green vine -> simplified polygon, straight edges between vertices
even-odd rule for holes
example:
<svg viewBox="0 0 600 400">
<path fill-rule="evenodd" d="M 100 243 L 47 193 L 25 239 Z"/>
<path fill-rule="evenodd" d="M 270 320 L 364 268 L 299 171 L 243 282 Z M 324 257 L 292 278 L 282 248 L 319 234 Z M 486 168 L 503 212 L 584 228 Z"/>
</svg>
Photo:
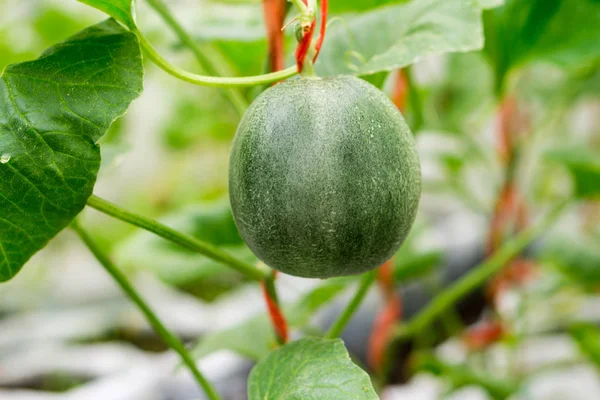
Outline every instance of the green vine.
<svg viewBox="0 0 600 400">
<path fill-rule="evenodd" d="M 200 65 L 210 74 L 218 76 L 222 76 L 231 75 L 231 69 L 219 51 L 210 45 L 206 45 L 201 48 L 198 44 L 190 35 L 179 23 L 175 18 L 163 0 L 147 0 L 148 4 L 160 15 L 165 23 L 170 27 L 180 40 L 193 54 Z M 249 105 L 242 92 L 237 88 L 228 88 L 226 91 L 229 100 L 240 116 L 244 114 Z"/>
<path fill-rule="evenodd" d="M 210 383 L 198 369 L 195 362 L 183 344 L 165 325 L 158 317 L 125 276 L 100 249 L 86 231 L 75 221 L 70 226 L 78 235 L 82 241 L 105 269 L 117 283 L 123 291 L 136 305 L 146 318 L 157 334 L 175 351 L 179 354 L 182 360 L 190 370 L 195 379 L 203 389 L 210 400 L 221 400 L 221 398 Z"/>
<path fill-rule="evenodd" d="M 297 74 L 297 69 L 295 66 L 279 71 L 267 74 L 245 77 L 223 77 L 205 76 L 192 73 L 171 64 L 165 59 L 164 59 L 138 29 L 133 31 L 137 36 L 141 46 L 147 56 L 151 60 L 159 67 L 171 75 L 182 80 L 193 84 L 214 87 L 226 88 L 251 86 L 271 83 L 283 80 L 291 77 Z"/>
</svg>

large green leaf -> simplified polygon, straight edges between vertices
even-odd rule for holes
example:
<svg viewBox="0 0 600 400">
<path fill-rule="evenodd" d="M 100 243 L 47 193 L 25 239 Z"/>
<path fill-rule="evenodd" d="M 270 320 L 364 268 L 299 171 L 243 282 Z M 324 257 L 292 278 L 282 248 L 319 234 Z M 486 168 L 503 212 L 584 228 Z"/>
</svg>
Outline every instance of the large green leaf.
<svg viewBox="0 0 600 400">
<path fill-rule="evenodd" d="M 483 28 L 481 20 L 481 9 L 477 3 L 471 0 L 413 0 L 407 3 L 387 5 L 365 13 L 345 15 L 332 20 L 316 68 L 319 75 L 355 74 L 360 75 L 391 70 L 409 65 L 427 56 L 449 52 L 465 52 L 483 48 Z"/>
<path fill-rule="evenodd" d="M 124 113 L 133 99 L 141 94 L 143 73 L 140 50 L 136 37 L 126 31 L 112 19 L 89 28 L 48 50 L 38 60 L 8 66 L 0 79 L 0 281 L 5 281 L 16 275 L 26 261 L 69 223 L 83 208 L 92 191 L 100 164 L 100 150 L 96 143 L 106 132 L 113 121 Z"/>
<path fill-rule="evenodd" d="M 222 349 L 229 349 L 245 357 L 258 361 L 267 356 L 275 344 L 275 339 L 272 327 L 266 314 L 260 314 L 238 325 L 224 331 L 212 333 L 200 339 L 193 351 L 194 358 L 201 358 L 215 351 Z M 303 329 L 310 321 L 311 316 L 319 309 L 344 290 L 354 278 L 335 278 L 326 281 L 305 295 L 297 302 L 290 306 L 284 306 L 284 310 L 288 324 L 292 329 Z"/>
<path fill-rule="evenodd" d="M 249 400 L 302 399 L 341 400 L 366 400 L 379 399 L 372 386 L 369 375 L 352 362 L 341 339 L 329 340 L 313 338 L 306 338 L 287 344 L 281 348 L 274 351 L 254 367 L 250 375 L 248 385 Z"/>
<path fill-rule="evenodd" d="M 504 0 L 476 0 L 479 6 L 483 9 L 489 9 L 498 7 L 504 4 Z"/>
<path fill-rule="evenodd" d="M 134 0 L 77 0 L 83 3 L 91 6 L 104 12 L 131 29 L 135 29 L 135 21 Z"/>
<path fill-rule="evenodd" d="M 600 2 L 596 0 L 508 0 L 504 6 L 485 13 L 486 52 L 494 62 L 497 75 L 497 86 L 501 90 L 506 74 L 512 69 L 530 61 L 548 61 L 564 67 L 579 67 L 600 58 L 600 46 L 596 45 L 600 42 Z"/>
<path fill-rule="evenodd" d="M 575 196 L 579 198 L 600 198 L 600 152 L 594 150 L 589 148 L 577 147 L 566 148 L 549 151 L 545 154 L 546 158 L 551 161 L 562 164 L 568 169 L 573 179 Z"/>
</svg>

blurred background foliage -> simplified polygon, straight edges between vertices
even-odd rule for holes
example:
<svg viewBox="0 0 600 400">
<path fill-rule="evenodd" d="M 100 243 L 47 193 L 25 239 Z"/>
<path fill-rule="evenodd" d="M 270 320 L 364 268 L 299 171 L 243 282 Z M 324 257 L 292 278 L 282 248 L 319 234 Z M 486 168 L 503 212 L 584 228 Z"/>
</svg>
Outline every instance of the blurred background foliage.
<svg viewBox="0 0 600 400">
<path fill-rule="evenodd" d="M 600 369 L 600 313 L 583 313 L 583 304 L 598 304 L 600 283 L 600 43 L 600 3 L 596 0 L 514 0 L 478 1 L 483 10 L 485 47 L 478 51 L 431 55 L 406 68 L 409 86 L 405 115 L 414 132 L 423 166 L 423 196 L 418 219 L 409 239 L 394 258 L 394 277 L 401 286 L 424 281 L 431 295 L 446 284 L 449 259 L 458 258 L 463 272 L 478 263 L 469 261 L 464 246 L 483 256 L 488 227 L 508 169 L 498 149 L 498 134 L 502 105 L 512 98 L 524 120 L 514 147 L 518 155 L 511 179 L 526 203 L 530 219 L 536 219 L 552 204 L 566 198 L 575 199 L 559 225 L 541 238 L 528 256 L 535 264 L 535 279 L 511 287 L 498 305 L 488 305 L 486 313 L 504 322 L 509 332 L 499 344 L 513 350 L 530 337 L 560 330 L 571 337 L 586 359 Z M 102 140 L 103 165 L 96 193 L 216 245 L 249 262 L 257 261 L 238 235 L 227 201 L 228 151 L 241 115 L 222 90 L 188 85 L 173 79 L 146 61 L 147 72 L 144 94 Z M 245 278 L 213 261 L 166 243 L 148 233 L 87 211 L 82 216 L 104 247 L 129 275 L 150 274 L 174 290 L 193 296 L 201 302 L 214 302 L 246 286 Z M 179 0 L 167 2 L 201 47 L 219 54 L 225 69 L 235 75 L 263 74 L 267 64 L 267 48 L 261 3 L 253 0 Z M 0 0 L 0 70 L 9 64 L 34 59 L 47 48 L 105 17 L 100 13 L 76 1 Z M 94 279 L 78 281 L 85 272 L 82 266 L 71 280 L 64 275 L 73 259 L 71 237 L 65 233 L 52 242 L 51 246 L 32 260 L 25 272 L 0 288 L 0 320 L 35 309 L 59 309 L 75 302 L 92 302 L 107 296 L 102 285 L 92 297 L 64 291 L 68 284 L 56 285 L 57 280 L 94 287 Z M 448 393 L 478 384 L 492 399 L 504 399 L 522 390 L 533 371 L 497 370 L 481 361 L 488 349 L 468 353 L 466 365 L 446 362 L 425 346 L 411 366 L 441 377 L 447 384 Z M 226 347 L 254 360 L 260 358 L 273 341 L 265 316 L 251 314 L 221 334 L 211 332 L 195 346 L 198 357 Z M 341 19 L 354 22 L 352 31 L 374 24 L 366 19 L 405 6 L 416 8 L 437 4 L 429 0 L 394 1 L 388 0 L 331 1 L 331 35 L 325 43 L 345 45 Z M 200 71 L 196 60 L 142 0 L 138 4 L 138 24 L 168 58 L 191 71 Z M 310 317 L 355 281 L 350 278 L 318 283 L 289 307 L 291 325 L 310 333 Z M 396 83 L 396 67 L 366 77 L 392 96 Z M 336 61 L 349 69 L 346 59 L 333 53 L 322 57 L 324 71 L 334 70 L 325 63 Z M 243 89 L 243 99 L 249 104 L 261 88 Z M 294 43 L 290 30 L 286 31 L 286 47 L 290 61 Z M 366 32 L 364 40 L 374 40 L 378 32 Z M 410 308 L 411 297 L 404 298 Z"/>
</svg>

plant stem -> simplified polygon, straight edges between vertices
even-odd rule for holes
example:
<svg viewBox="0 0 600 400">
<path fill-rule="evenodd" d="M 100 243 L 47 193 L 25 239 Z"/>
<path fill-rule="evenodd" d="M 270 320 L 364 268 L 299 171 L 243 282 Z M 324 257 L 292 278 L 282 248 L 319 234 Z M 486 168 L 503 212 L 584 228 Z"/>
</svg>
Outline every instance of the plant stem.
<svg viewBox="0 0 600 400">
<path fill-rule="evenodd" d="M 154 220 L 131 213 L 109 202 L 94 195 L 88 199 L 87 205 L 103 213 L 151 232 L 185 248 L 197 252 L 236 270 L 255 280 L 261 280 L 269 276 L 269 271 L 266 269 L 261 269 L 237 259 L 222 251 L 211 244 L 203 242 L 185 234 L 179 232 Z"/>
<path fill-rule="evenodd" d="M 288 0 L 290 1 L 296 6 L 303 15 L 308 15 L 309 13 L 309 9 L 307 5 L 302 1 L 304 0 Z"/>
<path fill-rule="evenodd" d="M 560 214 L 566 203 L 562 203 L 548 213 L 542 222 L 523 231 L 505 244 L 490 257 L 457 282 L 439 294 L 418 314 L 405 325 L 401 325 L 396 331 L 395 340 L 404 340 L 418 333 L 432 323 L 445 311 L 463 297 L 473 291 L 505 266 L 505 264 L 519 254 L 540 234 L 551 225 Z"/>
<path fill-rule="evenodd" d="M 271 72 L 281 70 L 285 68 L 285 51 L 284 34 L 282 28 L 287 12 L 288 8 L 291 4 L 284 0 L 262 0 L 263 11 L 267 37 L 268 50 L 267 65 L 267 72 Z"/>
<path fill-rule="evenodd" d="M 149 58 L 159 67 L 171 75 L 189 83 L 206 86 L 226 88 L 260 85 L 283 80 L 293 76 L 297 74 L 297 67 L 295 66 L 279 71 L 263 75 L 244 77 L 223 77 L 205 76 L 191 73 L 171 64 L 158 53 L 156 49 L 152 46 L 139 30 L 132 31 L 137 36 L 141 46 Z"/>
<path fill-rule="evenodd" d="M 188 367 L 199 384 L 203 389 L 210 400 L 220 400 L 220 397 L 214 388 L 210 383 L 198 369 L 195 362 L 181 341 L 172 333 L 167 328 L 144 300 L 125 276 L 99 248 L 89 235 L 75 221 L 71 226 L 98 261 L 113 278 L 125 293 L 136 305 L 144 315 L 157 334 L 174 350 L 179 354 L 182 360 Z"/>
<path fill-rule="evenodd" d="M 180 40 L 194 55 L 198 62 L 209 74 L 217 76 L 231 75 L 232 71 L 227 64 L 218 50 L 211 46 L 205 46 L 201 50 L 196 42 L 181 25 L 175 18 L 163 0 L 147 0 L 148 4 L 160 15 L 166 24 L 170 27 Z M 241 117 L 248 107 L 248 102 L 240 91 L 236 88 L 228 88 L 227 93 L 230 101 Z"/>
<path fill-rule="evenodd" d="M 331 327 L 325 337 L 332 339 L 340 336 L 346 326 L 362 302 L 368 291 L 368 290 L 375 280 L 377 274 L 377 270 L 373 270 L 364 275 L 360 283 L 358 290 L 338 319 Z"/>
</svg>

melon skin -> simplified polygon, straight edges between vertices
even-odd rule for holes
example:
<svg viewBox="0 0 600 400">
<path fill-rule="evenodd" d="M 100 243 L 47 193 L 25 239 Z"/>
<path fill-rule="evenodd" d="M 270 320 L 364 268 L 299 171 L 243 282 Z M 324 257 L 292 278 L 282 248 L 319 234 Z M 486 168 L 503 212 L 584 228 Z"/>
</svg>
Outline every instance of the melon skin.
<svg viewBox="0 0 600 400">
<path fill-rule="evenodd" d="M 284 82 L 266 90 L 252 104 L 245 114 L 237 130 L 230 157 L 229 180 L 230 201 L 235 221 L 243 239 L 256 256 L 270 267 L 291 275 L 312 278 L 323 278 L 359 274 L 377 267 L 393 256 L 407 236 L 416 216 L 421 190 L 421 175 L 418 157 L 412 135 L 401 114 L 384 93 L 365 81 L 350 75 L 328 78 L 303 78 Z"/>
</svg>

